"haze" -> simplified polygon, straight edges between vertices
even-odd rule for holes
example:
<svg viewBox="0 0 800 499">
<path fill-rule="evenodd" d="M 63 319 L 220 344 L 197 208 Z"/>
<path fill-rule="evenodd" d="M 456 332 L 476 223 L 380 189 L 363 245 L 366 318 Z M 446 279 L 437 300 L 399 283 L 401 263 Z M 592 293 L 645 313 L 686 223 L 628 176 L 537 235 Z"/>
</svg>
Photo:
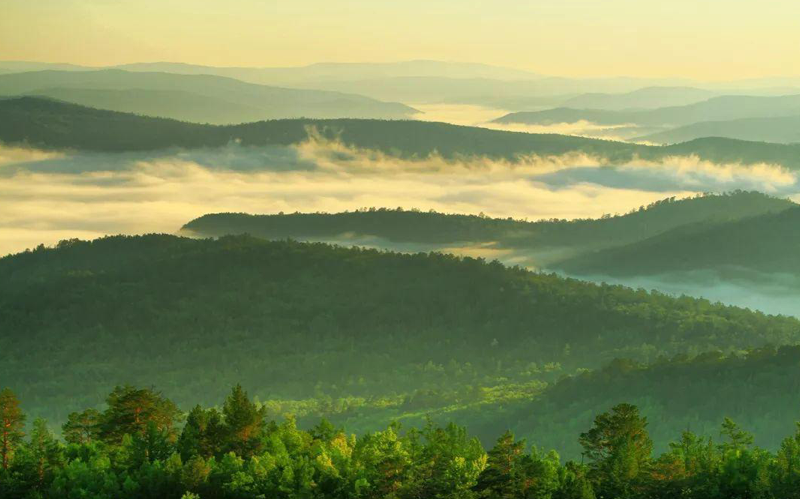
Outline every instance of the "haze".
<svg viewBox="0 0 800 499">
<path fill-rule="evenodd" d="M 225 66 L 295 66 L 321 62 L 389 62 L 418 59 L 454 60 L 502 65 L 548 75 L 571 76 L 602 76 L 677 77 L 710 80 L 800 75 L 796 62 L 800 59 L 799 4 L 789 0 L 754 2 L 743 0 L 676 0 L 669 2 L 641 0 L 530 2 L 516 0 L 468 1 L 457 0 L 388 2 L 364 0 L 322 1 L 193 0 L 124 2 L 116 0 L 5 0 L 0 10 L 0 60 L 30 60 L 91 65 L 106 65 L 161 60 Z"/>
</svg>

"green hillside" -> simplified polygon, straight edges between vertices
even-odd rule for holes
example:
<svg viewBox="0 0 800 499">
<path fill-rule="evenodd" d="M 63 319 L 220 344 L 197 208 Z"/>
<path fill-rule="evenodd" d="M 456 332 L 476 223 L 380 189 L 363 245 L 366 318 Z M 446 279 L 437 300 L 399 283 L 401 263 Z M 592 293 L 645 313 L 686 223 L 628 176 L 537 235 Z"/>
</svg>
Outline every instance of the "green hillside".
<svg viewBox="0 0 800 499">
<path fill-rule="evenodd" d="M 571 273 L 580 274 L 600 274 L 616 276 L 647 275 L 680 271 L 714 270 L 733 274 L 744 273 L 788 274 L 796 277 L 800 275 L 800 208 L 794 207 L 784 211 L 723 223 L 706 223 L 679 228 L 640 242 L 617 248 L 613 248 L 582 256 L 560 263 L 559 267 Z"/>
<path fill-rule="evenodd" d="M 800 347 L 783 347 L 778 349 L 768 348 L 728 357 L 712 351 L 693 358 L 680 357 L 670 360 L 663 359 L 649 366 L 620 359 L 599 370 L 563 380 L 552 387 L 537 400 L 508 409 L 505 422 L 519 434 L 547 448 L 558 448 L 568 455 L 577 456 L 580 449 L 574 435 L 590 425 L 595 414 L 606 411 L 616 404 L 625 402 L 637 405 L 649 421 L 651 435 L 658 451 L 664 451 L 675 436 L 686 430 L 718 439 L 719 427 L 724 417 L 730 417 L 756 436 L 756 445 L 776 449 L 785 435 L 792 432 L 800 416 L 797 400 L 800 395 Z"/>
<path fill-rule="evenodd" d="M 723 195 L 709 195 L 681 200 L 667 199 L 620 216 L 598 219 L 541 221 L 533 222 L 468 215 L 452 215 L 430 212 L 378 209 L 333 214 L 321 213 L 302 213 L 267 215 L 253 215 L 229 213 L 205 215 L 186 224 L 182 229 L 185 234 L 203 237 L 214 237 L 232 234 L 248 234 L 269 239 L 327 240 L 331 241 L 379 238 L 385 241 L 369 241 L 390 249 L 402 249 L 404 243 L 428 245 L 445 251 L 448 247 L 481 244 L 497 249 L 513 249 L 527 251 L 532 265 L 546 266 L 581 253 L 643 240 L 684 225 L 702 222 L 734 220 L 786 209 L 795 205 L 791 201 L 774 198 L 756 192 L 737 192 Z"/>
<path fill-rule="evenodd" d="M 729 351 L 769 344 L 800 343 L 800 322 L 688 298 L 676 298 L 613 286 L 601 286 L 440 254 L 408 255 L 289 242 L 272 242 L 241 236 L 204 240 L 152 235 L 136 237 L 111 237 L 90 242 L 66 241 L 51 250 L 43 248 L 0 259 L 0 348 L 5 354 L 0 377 L 41 415 L 56 420 L 65 412 L 96 404 L 115 384 L 157 385 L 180 404 L 213 402 L 239 381 L 279 414 L 289 412 L 306 416 L 364 414 L 385 423 L 389 415 L 532 397 L 559 376 L 583 368 L 595 368 L 618 356 L 646 360 L 659 356 L 718 349 Z"/>
</svg>

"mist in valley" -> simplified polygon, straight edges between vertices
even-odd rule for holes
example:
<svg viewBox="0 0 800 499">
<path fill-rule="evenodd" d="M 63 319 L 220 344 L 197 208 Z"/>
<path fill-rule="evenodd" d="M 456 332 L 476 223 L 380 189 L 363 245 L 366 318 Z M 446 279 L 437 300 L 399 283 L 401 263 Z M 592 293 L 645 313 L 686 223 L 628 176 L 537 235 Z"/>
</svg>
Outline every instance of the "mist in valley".
<svg viewBox="0 0 800 499">
<path fill-rule="evenodd" d="M 616 166 L 601 158 L 573 154 L 555 157 L 526 157 L 514 162 L 475 157 L 462 160 L 444 159 L 435 155 L 422 159 L 402 159 L 376 151 L 355 148 L 313 136 L 297 146 L 247 147 L 232 143 L 222 148 L 115 154 L 44 151 L 18 147 L 0 147 L 0 252 L 7 254 L 72 238 L 91 239 L 111 234 L 176 233 L 183 224 L 206 213 L 239 212 L 258 214 L 304 212 L 334 213 L 372 207 L 386 207 L 531 220 L 596 218 L 625 213 L 666 197 L 691 197 L 699 193 L 756 190 L 782 197 L 800 197 L 797 173 L 776 165 L 717 164 L 692 157 L 675 157 L 659 162 L 638 161 Z M 759 286 L 722 279 L 712 275 L 677 275 L 616 279 L 599 276 L 575 276 L 584 279 L 653 289 L 676 295 L 685 294 L 773 313 L 796 315 L 800 287 L 792 280 L 765 276 Z M 347 246 L 356 245 L 404 252 L 437 251 L 482 258 L 547 272 L 549 262 L 570 256 L 567 249 L 526 250 L 484 242 L 455 241 L 445 245 L 424 245 L 385 240 L 370 235 L 345 233 L 322 241 Z"/>
</svg>

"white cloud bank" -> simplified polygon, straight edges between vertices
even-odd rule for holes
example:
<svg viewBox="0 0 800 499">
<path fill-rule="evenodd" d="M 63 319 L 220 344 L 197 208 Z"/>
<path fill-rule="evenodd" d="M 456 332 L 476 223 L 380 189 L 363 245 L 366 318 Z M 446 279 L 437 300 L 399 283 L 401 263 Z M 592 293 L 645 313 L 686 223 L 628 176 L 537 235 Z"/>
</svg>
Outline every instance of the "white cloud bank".
<svg viewBox="0 0 800 499">
<path fill-rule="evenodd" d="M 533 156 L 514 163 L 477 158 L 468 162 L 454 162 L 435 157 L 424 160 L 402 160 L 372 151 L 355 150 L 338 144 L 313 141 L 294 147 L 251 148 L 234 145 L 219 149 L 140 154 L 64 154 L 0 147 L 0 255 L 72 237 L 89 238 L 121 233 L 174 232 L 191 219 L 212 212 L 274 213 L 279 212 L 335 212 L 373 206 L 430 209 L 445 212 L 534 219 L 598 217 L 606 213 L 622 213 L 668 196 L 688 196 L 700 192 L 754 185 L 773 186 L 782 193 L 797 185 L 796 175 L 766 164 L 755 168 L 732 165 L 716 165 L 691 158 L 676 158 L 660 163 L 634 162 L 615 171 L 645 173 L 641 182 L 607 182 L 595 179 L 562 180 L 556 184 L 545 176 L 575 169 L 605 171 L 602 160 L 581 155 L 542 158 Z"/>
</svg>

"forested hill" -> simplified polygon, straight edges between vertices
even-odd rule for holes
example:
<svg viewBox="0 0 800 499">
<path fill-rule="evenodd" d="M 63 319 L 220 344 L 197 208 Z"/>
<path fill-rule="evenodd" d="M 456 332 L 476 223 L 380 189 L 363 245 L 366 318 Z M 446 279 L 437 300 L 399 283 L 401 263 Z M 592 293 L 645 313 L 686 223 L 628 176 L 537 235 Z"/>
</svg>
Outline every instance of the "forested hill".
<svg viewBox="0 0 800 499">
<path fill-rule="evenodd" d="M 293 119 L 264 121 L 240 125 L 220 126 L 202 125 L 95 109 L 48 99 L 26 97 L 0 100 L 0 140 L 11 143 L 24 142 L 40 147 L 68 148 L 105 151 L 147 150 L 177 146 L 187 148 L 220 146 L 238 140 L 244 145 L 291 145 L 308 139 L 308 127 L 313 126 L 323 135 L 355 146 L 381 150 L 404 156 L 427 156 L 435 152 L 447 157 L 478 155 L 500 158 L 512 158 L 518 155 L 534 153 L 548 155 L 580 150 L 605 156 L 622 155 L 629 158 L 640 147 L 597 140 L 555 135 L 537 135 L 514 133 L 428 122 L 344 119 L 328 120 Z"/>
<path fill-rule="evenodd" d="M 223 214 L 208 214 L 188 223 L 181 229 L 185 234 L 206 237 L 246 233 L 267 239 L 350 240 L 358 242 L 360 238 L 376 237 L 386 240 L 385 247 L 406 243 L 434 245 L 439 247 L 462 244 L 491 243 L 494 247 L 533 250 L 561 249 L 540 256 L 537 263 L 550 264 L 579 253 L 640 241 L 687 224 L 736 220 L 767 213 L 775 213 L 797 205 L 788 200 L 775 198 L 760 193 L 740 191 L 721 195 L 711 195 L 677 200 L 672 198 L 657 202 L 624 215 L 598 219 L 572 220 L 553 220 L 533 222 L 468 215 L 449 215 L 441 213 L 384 209 L 373 209 L 333 214 L 321 213 L 300 213 L 271 215 Z"/>
<path fill-rule="evenodd" d="M 558 265 L 571 273 L 585 274 L 626 275 L 650 275 L 666 272 L 708 270 L 747 270 L 773 274 L 778 273 L 800 276 L 800 208 L 794 207 L 787 210 L 730 222 L 698 224 L 676 229 L 643 241 L 574 258 Z"/>
<path fill-rule="evenodd" d="M 424 411 L 449 406 L 528 398 L 557 377 L 580 368 L 594 368 L 618 356 L 652 361 L 656 356 L 716 349 L 729 351 L 771 344 L 800 343 L 800 321 L 770 316 L 690 298 L 676 298 L 613 286 L 601 286 L 443 254 L 406 255 L 292 242 L 271 242 L 240 235 L 202 241 L 163 235 L 133 237 L 111 237 L 90 242 L 66 241 L 51 249 L 42 248 L 0 259 L 0 347 L 6 359 L 0 366 L 0 378 L 30 404 L 37 414 L 56 420 L 66 412 L 99 403 L 102 395 L 116 384 L 156 385 L 180 404 L 215 401 L 233 384 L 241 382 L 280 413 L 349 414 L 365 410 L 377 421 L 407 410 Z"/>
<path fill-rule="evenodd" d="M 364 120 L 352 119 L 318 120 L 301 119 L 268 121 L 228 126 L 202 125 L 94 109 L 47 99 L 25 97 L 0 100 L 0 141 L 44 148 L 60 148 L 110 152 L 152 150 L 172 147 L 191 148 L 222 146 L 236 140 L 244 145 L 291 145 L 307 140 L 310 126 L 326 138 L 340 140 L 349 145 L 377 150 L 397 156 L 423 158 L 435 153 L 449 159 L 472 156 L 512 160 L 531 155 L 548 156 L 576 153 L 596 156 L 611 163 L 629 162 L 638 158 L 657 161 L 677 155 L 694 155 L 710 161 L 732 161 L 748 164 L 767 162 L 780 164 L 792 168 L 800 168 L 800 145 L 768 144 L 709 138 L 671 146 L 657 147 L 558 135 L 517 133 L 429 122 Z"/>
<path fill-rule="evenodd" d="M 758 445 L 777 449 L 786 432 L 791 432 L 800 418 L 800 407 L 797 402 L 800 391 L 800 347 L 782 347 L 778 349 L 768 348 L 732 356 L 711 352 L 692 358 L 684 357 L 658 361 L 650 366 L 619 359 L 602 369 L 563 380 L 552 387 L 534 402 L 520 404 L 510 411 L 505 423 L 519 434 L 546 448 L 560 448 L 566 455 L 575 456 L 579 453 L 578 441 L 568 435 L 591 423 L 593 411 L 605 411 L 615 404 L 625 401 L 638 405 L 650 423 L 651 434 L 658 450 L 665 450 L 675 435 L 687 430 L 717 439 L 719 424 L 725 417 L 730 417 L 754 434 Z"/>
</svg>

